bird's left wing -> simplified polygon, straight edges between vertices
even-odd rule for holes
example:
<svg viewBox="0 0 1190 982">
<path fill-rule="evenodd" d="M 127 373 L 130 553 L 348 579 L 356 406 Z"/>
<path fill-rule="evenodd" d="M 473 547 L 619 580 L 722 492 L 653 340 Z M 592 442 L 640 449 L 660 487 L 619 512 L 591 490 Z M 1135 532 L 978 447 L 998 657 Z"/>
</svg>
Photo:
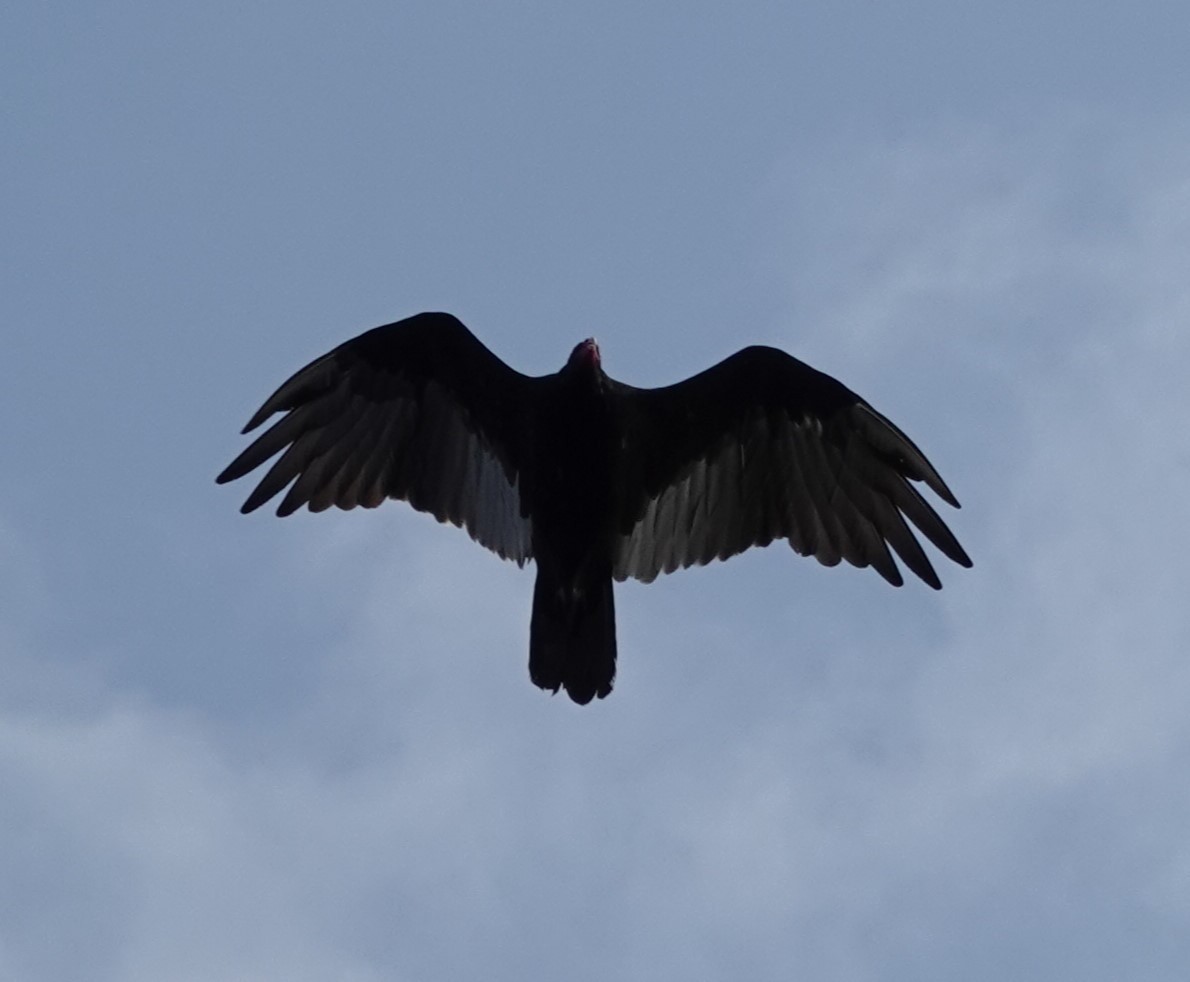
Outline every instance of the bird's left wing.
<svg viewBox="0 0 1190 982">
<path fill-rule="evenodd" d="M 911 528 L 910 522 L 947 556 L 964 567 L 972 564 L 965 551 L 911 482 L 923 482 L 953 507 L 959 504 L 923 453 L 895 426 L 844 385 L 777 349 L 754 346 L 683 382 L 659 389 L 640 389 L 613 383 L 625 435 L 621 488 L 625 488 L 614 567 L 615 578 L 651 581 L 660 573 L 728 557 L 784 537 L 796 551 L 832 566 L 844 559 L 859 567 L 872 566 L 894 586 L 903 582 L 889 545 L 913 572 L 935 589 L 942 584 Z"/>
<path fill-rule="evenodd" d="M 377 507 L 385 498 L 401 499 L 441 520 L 465 527 L 475 540 L 503 557 L 522 564 L 531 557 L 531 528 L 520 501 L 520 427 L 529 379 L 504 364 L 452 315 L 428 313 L 374 329 L 346 342 L 297 372 L 269 398 L 242 431 L 248 433 L 277 412 L 286 413 L 247 448 L 217 478 L 218 484 L 234 480 L 281 453 L 240 509 L 247 514 L 292 484 L 276 512 L 283 517 L 306 505 L 314 513 L 329 508 Z"/>
</svg>

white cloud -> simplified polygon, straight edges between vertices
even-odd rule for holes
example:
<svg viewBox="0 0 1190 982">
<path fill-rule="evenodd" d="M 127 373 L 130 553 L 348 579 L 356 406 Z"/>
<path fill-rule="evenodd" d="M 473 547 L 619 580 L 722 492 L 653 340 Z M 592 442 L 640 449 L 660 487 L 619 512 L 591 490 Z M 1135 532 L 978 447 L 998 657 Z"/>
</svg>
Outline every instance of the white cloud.
<svg viewBox="0 0 1190 982">
<path fill-rule="evenodd" d="M 0 965 L 12 978 L 74 978 L 81 963 L 95 979 L 674 977 L 824 978 L 1176 978 L 1184 966 L 1190 803 L 1185 707 L 1190 688 L 1182 558 L 1190 543 L 1184 516 L 1190 293 L 1190 183 L 1169 164 L 1188 143 L 1168 134 L 1121 133 L 1112 152 L 1108 128 L 1035 136 L 940 134 L 889 150 L 852 147 L 853 166 L 814 173 L 798 218 L 824 248 L 818 263 L 795 264 L 799 315 L 833 332 L 798 341 L 799 353 L 840 374 L 918 437 L 968 506 L 952 518 L 977 567 L 943 570 L 946 591 L 890 590 L 868 573 L 822 569 L 780 548 L 618 595 L 622 672 L 611 699 L 584 709 L 532 689 L 525 669 L 533 570 L 520 571 L 406 509 L 289 520 L 285 561 L 260 579 L 296 606 L 317 597 L 338 612 L 329 650 L 293 650 L 294 663 L 317 663 L 318 681 L 291 707 L 252 720 L 222 720 L 209 708 L 169 708 L 90 667 L 87 700 L 10 698 L 0 718 L 0 783 L 5 787 Z M 37 630 L 9 628 L 5 661 L 51 693 L 71 684 L 34 658 Z"/>
</svg>

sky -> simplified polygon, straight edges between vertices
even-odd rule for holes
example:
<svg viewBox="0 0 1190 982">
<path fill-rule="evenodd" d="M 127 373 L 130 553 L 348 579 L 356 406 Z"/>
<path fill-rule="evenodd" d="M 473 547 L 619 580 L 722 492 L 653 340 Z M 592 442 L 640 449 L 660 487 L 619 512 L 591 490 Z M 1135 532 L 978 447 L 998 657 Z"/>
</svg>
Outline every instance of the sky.
<svg viewBox="0 0 1190 982">
<path fill-rule="evenodd" d="M 571 5 L 438 0 L 434 3 L 7 4 L 0 13 L 0 317 L 0 978 L 7 980 L 646 980 L 1173 980 L 1190 964 L 1190 618 L 1187 610 L 1190 330 L 1190 8 L 1180 3 L 741 2 Z M 399 502 L 371 512 L 238 515 L 248 484 L 216 487 L 214 477 L 245 444 L 237 431 L 275 386 L 312 358 L 365 329 L 426 309 L 451 310 L 513 367 L 533 375 L 556 371 L 579 339 L 597 336 L 609 374 L 639 386 L 676 382 L 750 343 L 775 344 L 841 379 L 905 429 L 933 460 L 964 506 L 944 515 L 976 563 L 965 571 L 933 553 L 946 588 L 890 587 L 871 571 L 825 568 L 778 543 L 719 564 L 617 589 L 620 665 L 612 697 L 583 708 L 533 688 L 526 672 L 532 576 Z"/>
</svg>

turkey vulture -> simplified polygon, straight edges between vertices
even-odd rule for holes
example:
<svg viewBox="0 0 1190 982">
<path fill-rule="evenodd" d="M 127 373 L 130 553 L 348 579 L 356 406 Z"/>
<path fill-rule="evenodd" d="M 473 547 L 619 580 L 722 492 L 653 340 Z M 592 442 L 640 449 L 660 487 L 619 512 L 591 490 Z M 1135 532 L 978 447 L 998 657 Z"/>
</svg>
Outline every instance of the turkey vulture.
<svg viewBox="0 0 1190 982">
<path fill-rule="evenodd" d="M 390 497 L 460 527 L 504 559 L 538 564 L 530 631 L 529 671 L 533 683 L 584 704 L 611 691 L 617 661 L 612 579 L 651 581 L 664 572 L 728 557 L 779 538 L 826 565 L 871 566 L 896 587 L 904 581 L 888 547 L 919 577 L 936 590 L 941 582 L 906 519 L 950 559 L 967 568 L 972 560 L 910 481 L 922 481 L 952 507 L 959 504 L 925 456 L 900 430 L 844 385 L 775 348 L 750 346 L 696 376 L 667 387 L 641 390 L 605 375 L 594 339 L 577 344 L 560 372 L 542 377 L 524 376 L 497 359 L 454 315 L 423 313 L 365 332 L 302 368 L 269 397 L 244 428 L 246 434 L 278 412 L 285 413 L 217 477 L 219 483 L 235 480 L 281 453 L 240 509 L 249 513 L 289 486 L 276 514 L 376 506 Z"/>
</svg>

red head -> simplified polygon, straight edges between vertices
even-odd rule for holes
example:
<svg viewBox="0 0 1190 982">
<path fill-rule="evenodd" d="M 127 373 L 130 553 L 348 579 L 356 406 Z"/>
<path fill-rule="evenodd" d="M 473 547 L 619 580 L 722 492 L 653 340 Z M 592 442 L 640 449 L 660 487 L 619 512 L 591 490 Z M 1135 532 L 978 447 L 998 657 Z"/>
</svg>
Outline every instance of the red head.
<svg viewBox="0 0 1190 982">
<path fill-rule="evenodd" d="M 588 338 L 577 345 L 569 356 L 567 367 L 572 369 L 583 368 L 598 370 L 601 366 L 601 358 L 599 348 L 595 338 Z"/>
</svg>

